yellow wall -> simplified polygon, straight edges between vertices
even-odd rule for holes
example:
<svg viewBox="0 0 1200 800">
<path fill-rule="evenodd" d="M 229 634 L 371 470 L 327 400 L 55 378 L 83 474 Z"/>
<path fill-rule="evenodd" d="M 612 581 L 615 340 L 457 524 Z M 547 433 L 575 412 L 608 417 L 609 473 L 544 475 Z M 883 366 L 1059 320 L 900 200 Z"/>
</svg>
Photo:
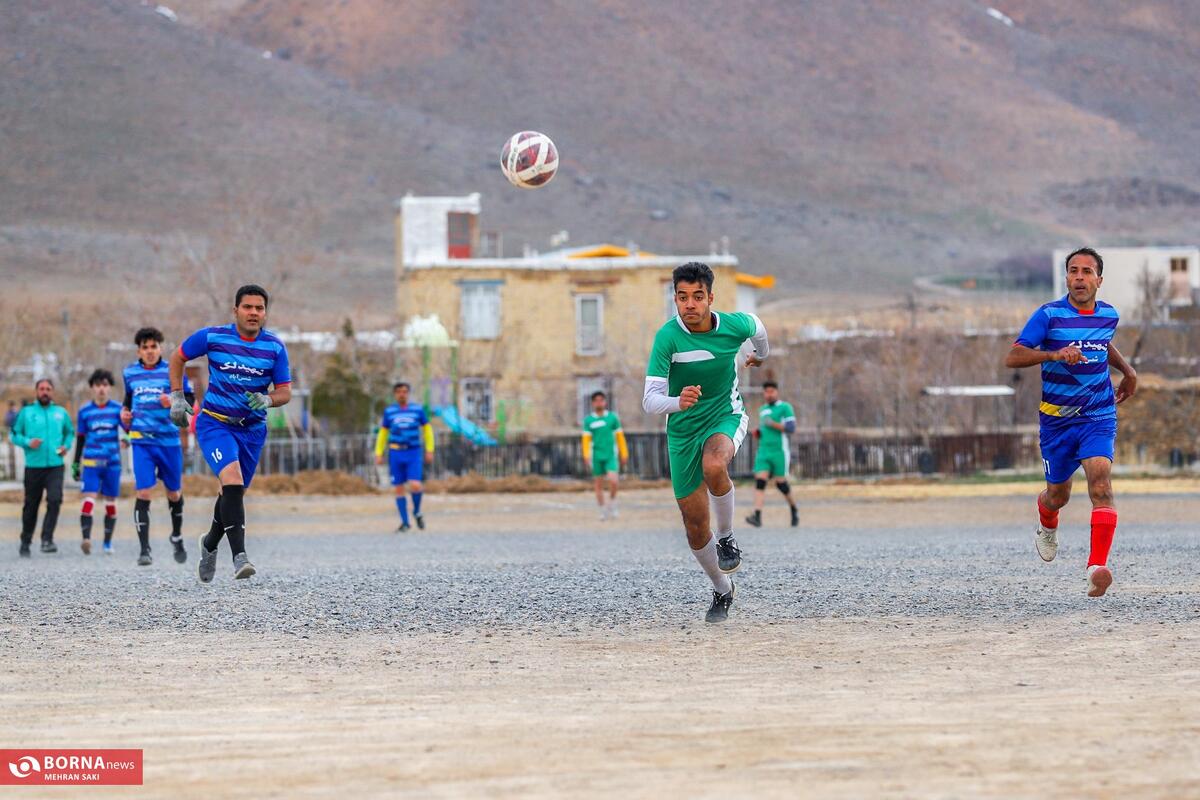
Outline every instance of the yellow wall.
<svg viewBox="0 0 1200 800">
<path fill-rule="evenodd" d="M 459 344 L 459 377 L 491 377 L 494 381 L 494 402 L 522 409 L 520 428 L 539 433 L 574 431 L 579 421 L 576 391 L 576 377 L 600 375 L 611 377 L 616 408 L 626 428 L 633 430 L 661 430 L 662 419 L 644 416 L 639 405 L 652 336 L 666 319 L 666 286 L 670 278 L 671 268 L 617 269 L 603 271 L 461 268 L 399 269 L 396 304 L 402 324 L 408 316 L 436 314 Z M 501 335 L 495 341 L 463 340 L 460 316 L 460 281 L 501 280 Z M 597 356 L 576 355 L 575 294 L 598 293 L 604 296 L 604 354 Z M 733 310 L 736 300 L 735 268 L 716 267 L 716 309 Z"/>
</svg>

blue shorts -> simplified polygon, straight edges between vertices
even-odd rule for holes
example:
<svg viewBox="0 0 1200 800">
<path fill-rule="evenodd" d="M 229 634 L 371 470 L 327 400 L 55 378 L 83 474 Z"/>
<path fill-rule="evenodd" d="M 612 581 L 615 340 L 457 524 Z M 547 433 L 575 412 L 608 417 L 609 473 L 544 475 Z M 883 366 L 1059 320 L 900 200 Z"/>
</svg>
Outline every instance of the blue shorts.
<svg viewBox="0 0 1200 800">
<path fill-rule="evenodd" d="M 119 459 L 115 459 L 112 463 L 100 458 L 104 465 L 96 466 L 83 466 L 82 471 L 82 494 L 98 494 L 104 497 L 115 498 L 120 495 L 121 467 Z M 84 458 L 84 462 L 89 460 Z"/>
<path fill-rule="evenodd" d="M 135 441 L 131 447 L 136 489 L 140 491 L 153 488 L 158 480 L 161 480 L 168 492 L 180 492 L 183 466 L 181 447 L 146 444 L 139 444 Z"/>
<path fill-rule="evenodd" d="M 1043 426 L 1040 431 L 1040 445 L 1046 479 L 1051 484 L 1064 483 L 1070 479 L 1083 459 L 1101 456 L 1113 461 L 1117 426 L 1116 418 L 1075 422 L 1052 427 Z"/>
<path fill-rule="evenodd" d="M 267 435 L 267 425 L 242 426 L 228 425 L 202 413 L 196 417 L 195 434 L 197 444 L 210 468 L 218 476 L 223 468 L 236 461 L 240 465 L 244 486 L 249 487 L 254 476 Z"/>
<path fill-rule="evenodd" d="M 389 449 L 389 466 L 391 478 L 391 485 L 396 486 L 411 481 L 421 481 L 423 477 L 423 450 L 419 447 L 413 447 L 405 450 Z"/>
</svg>

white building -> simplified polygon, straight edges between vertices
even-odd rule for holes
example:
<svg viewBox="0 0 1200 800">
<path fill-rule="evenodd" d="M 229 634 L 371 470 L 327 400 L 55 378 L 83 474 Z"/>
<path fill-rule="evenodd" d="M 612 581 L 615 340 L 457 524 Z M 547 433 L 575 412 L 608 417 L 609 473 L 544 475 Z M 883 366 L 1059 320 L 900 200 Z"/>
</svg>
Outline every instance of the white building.
<svg viewBox="0 0 1200 800">
<path fill-rule="evenodd" d="M 1161 282 L 1164 296 L 1157 313 L 1160 318 L 1169 318 L 1172 309 L 1194 306 L 1200 296 L 1200 248 L 1185 246 L 1158 246 L 1154 247 L 1096 247 L 1104 260 L 1103 282 L 1098 297 L 1112 305 L 1128 320 L 1139 320 L 1145 296 L 1145 287 L 1148 277 L 1151 282 Z M 1054 297 L 1066 295 L 1065 259 L 1074 248 L 1060 248 L 1053 252 Z"/>
</svg>

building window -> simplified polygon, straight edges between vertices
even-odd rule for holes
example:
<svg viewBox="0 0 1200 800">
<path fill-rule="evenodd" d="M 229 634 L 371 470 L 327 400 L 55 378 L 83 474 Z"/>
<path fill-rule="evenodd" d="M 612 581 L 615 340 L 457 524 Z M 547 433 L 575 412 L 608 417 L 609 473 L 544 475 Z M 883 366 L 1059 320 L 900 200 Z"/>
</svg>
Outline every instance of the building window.
<svg viewBox="0 0 1200 800">
<path fill-rule="evenodd" d="M 461 384 L 461 412 L 467 419 L 480 424 L 490 424 L 493 420 L 493 391 L 492 380 L 487 378 L 463 378 Z"/>
<path fill-rule="evenodd" d="M 485 282 L 464 282 L 460 284 L 461 294 L 461 307 L 460 311 L 462 335 L 463 339 L 489 340 L 498 338 L 500 334 L 500 295 L 501 283 L 494 281 Z"/>
<path fill-rule="evenodd" d="M 671 281 L 664 282 L 665 304 L 666 312 L 665 317 L 668 321 L 677 315 L 677 307 L 675 301 L 675 295 L 674 286 Z"/>
<path fill-rule="evenodd" d="M 599 355 L 603 353 L 604 347 L 603 322 L 603 295 L 597 294 L 579 294 L 575 296 L 576 310 L 576 351 L 578 355 Z"/>
<path fill-rule="evenodd" d="M 578 400 L 577 407 L 580 420 L 592 413 L 591 396 L 596 390 L 606 393 L 609 411 L 616 411 L 615 402 L 611 389 L 612 385 L 611 378 L 602 376 L 577 377 L 577 396 Z"/>
<path fill-rule="evenodd" d="M 472 250 L 473 228 L 475 221 L 475 215 L 464 213 L 448 212 L 447 217 L 447 256 L 452 259 L 465 258 L 472 258 Z"/>
<path fill-rule="evenodd" d="M 1188 273 L 1188 258 L 1177 257 L 1179 258 L 1170 258 L 1170 273 Z"/>
</svg>

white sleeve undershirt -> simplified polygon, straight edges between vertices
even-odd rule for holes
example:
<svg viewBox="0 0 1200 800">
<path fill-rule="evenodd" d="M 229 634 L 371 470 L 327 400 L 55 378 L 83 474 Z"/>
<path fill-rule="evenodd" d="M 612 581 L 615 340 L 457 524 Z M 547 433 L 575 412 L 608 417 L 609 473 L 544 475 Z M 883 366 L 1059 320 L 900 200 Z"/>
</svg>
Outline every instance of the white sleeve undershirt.
<svg viewBox="0 0 1200 800">
<path fill-rule="evenodd" d="M 769 346 L 767 334 L 765 327 L 759 318 L 753 314 L 748 315 L 755 321 L 756 327 L 755 331 L 750 339 L 755 350 L 757 357 L 765 360 L 769 354 Z"/>
<path fill-rule="evenodd" d="M 660 415 L 680 412 L 680 404 L 679 397 L 668 396 L 668 382 L 666 378 L 647 376 L 645 380 L 643 399 L 642 403 L 643 409 L 646 413 Z"/>
</svg>

